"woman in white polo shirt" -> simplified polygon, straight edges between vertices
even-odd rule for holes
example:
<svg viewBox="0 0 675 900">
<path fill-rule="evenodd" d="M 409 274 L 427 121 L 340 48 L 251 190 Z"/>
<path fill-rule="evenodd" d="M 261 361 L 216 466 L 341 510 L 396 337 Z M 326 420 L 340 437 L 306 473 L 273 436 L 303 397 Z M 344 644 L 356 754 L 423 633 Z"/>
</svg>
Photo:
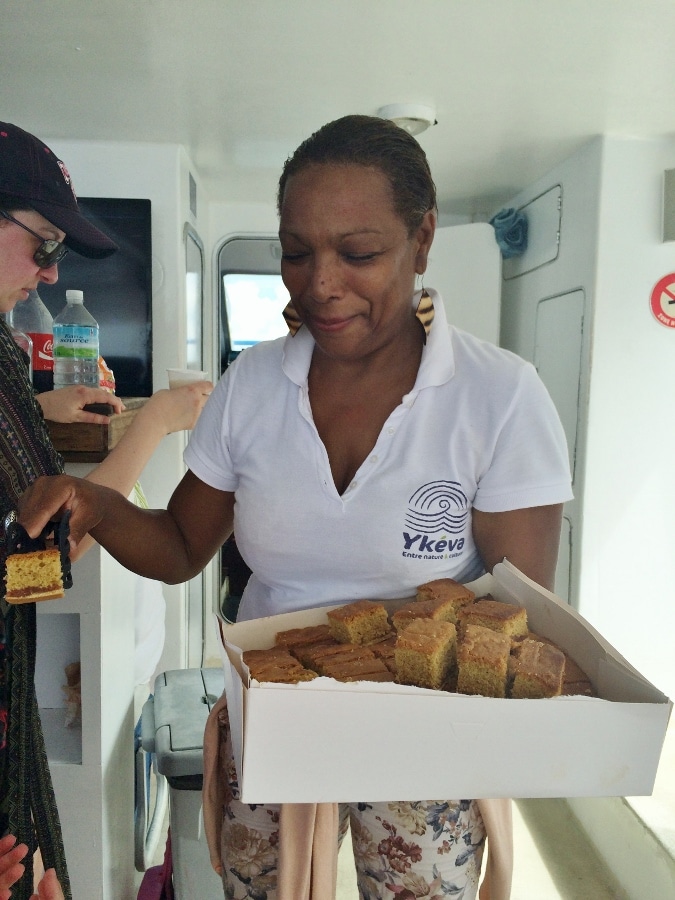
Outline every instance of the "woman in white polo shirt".
<svg viewBox="0 0 675 900">
<path fill-rule="evenodd" d="M 326 125 L 302 144 L 285 165 L 278 193 L 283 279 L 290 293 L 289 337 L 248 348 L 228 369 L 207 404 L 185 454 L 189 470 L 164 512 L 143 513 L 113 494 L 63 478 L 21 513 L 25 524 L 38 519 L 37 504 L 72 506 L 71 533 L 77 536 L 85 528 L 126 565 L 144 575 L 168 581 L 185 581 L 206 564 L 234 529 L 240 551 L 253 573 L 241 599 L 240 620 L 366 597 L 382 599 L 409 596 L 419 584 L 442 576 L 468 582 L 506 558 L 541 585 L 553 586 L 563 502 L 571 498 L 567 450 L 557 414 L 533 367 L 514 355 L 448 326 L 439 294 L 415 288 L 416 277 L 424 274 L 436 224 L 435 189 L 424 152 L 408 133 L 383 119 L 351 115 Z M 350 815 L 361 897 L 428 896 L 476 897 L 485 830 L 477 804 L 469 799 L 373 804 L 365 802 L 343 808 L 343 823 Z M 223 812 L 221 871 L 226 897 L 275 896 L 278 808 L 240 805 L 233 795 Z M 458 765 L 462 760 L 445 760 L 439 747 L 439 765 Z"/>
</svg>

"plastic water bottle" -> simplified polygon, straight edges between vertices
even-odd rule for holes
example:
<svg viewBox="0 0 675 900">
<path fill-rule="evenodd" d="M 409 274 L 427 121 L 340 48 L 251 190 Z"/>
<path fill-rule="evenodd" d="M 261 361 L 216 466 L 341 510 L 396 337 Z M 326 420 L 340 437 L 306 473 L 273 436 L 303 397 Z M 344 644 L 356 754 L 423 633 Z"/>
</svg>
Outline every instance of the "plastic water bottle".
<svg viewBox="0 0 675 900">
<path fill-rule="evenodd" d="M 29 336 L 32 341 L 32 379 L 35 390 L 39 393 L 53 389 L 53 323 L 52 316 L 40 297 L 37 291 L 30 291 L 27 300 L 18 302 L 10 314 L 8 320 L 13 327 Z"/>
<path fill-rule="evenodd" d="M 32 340 L 30 336 L 14 327 L 9 320 L 9 316 L 7 313 L 4 317 L 12 337 L 15 342 L 26 354 L 28 358 L 29 373 L 29 380 L 32 375 L 32 366 L 33 344 Z"/>
<path fill-rule="evenodd" d="M 99 386 L 98 360 L 99 356 L 99 325 L 83 305 L 83 291 L 69 289 L 66 293 L 67 306 L 53 320 L 54 389 L 80 384 L 95 387 Z"/>
</svg>

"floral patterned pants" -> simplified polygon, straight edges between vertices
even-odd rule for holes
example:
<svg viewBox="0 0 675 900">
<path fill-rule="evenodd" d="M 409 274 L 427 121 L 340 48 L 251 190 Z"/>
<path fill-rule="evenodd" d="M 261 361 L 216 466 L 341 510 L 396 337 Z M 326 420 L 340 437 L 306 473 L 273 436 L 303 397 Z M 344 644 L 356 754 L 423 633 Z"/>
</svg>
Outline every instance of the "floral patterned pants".
<svg viewBox="0 0 675 900">
<path fill-rule="evenodd" d="M 469 800 L 343 804 L 340 808 L 340 843 L 350 825 L 360 900 L 440 900 L 447 897 L 456 900 L 474 900 L 477 894 L 485 838 L 483 822 L 477 804 Z M 279 806 L 245 805 L 234 799 L 225 808 L 222 836 L 223 881 L 224 895 L 229 900 L 276 900 L 276 886 Z"/>
</svg>

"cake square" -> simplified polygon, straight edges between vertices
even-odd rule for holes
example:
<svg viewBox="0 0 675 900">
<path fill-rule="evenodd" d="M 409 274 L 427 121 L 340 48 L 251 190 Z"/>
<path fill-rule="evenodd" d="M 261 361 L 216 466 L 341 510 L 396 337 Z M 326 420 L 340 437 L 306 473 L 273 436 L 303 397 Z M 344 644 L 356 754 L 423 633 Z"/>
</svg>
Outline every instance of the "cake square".
<svg viewBox="0 0 675 900">
<path fill-rule="evenodd" d="M 509 665 L 509 674 L 512 679 L 510 697 L 517 699 L 526 698 L 537 699 L 553 697 L 561 695 L 565 666 L 565 654 L 554 645 L 527 638 L 517 644 L 513 649 Z"/>
<path fill-rule="evenodd" d="M 7 557 L 5 581 L 6 585 L 5 600 L 11 604 L 19 604 L 60 598 L 64 596 L 64 592 L 60 550 L 57 547 L 29 552 L 13 554 Z"/>
<path fill-rule="evenodd" d="M 475 593 L 460 583 L 451 578 L 442 578 L 429 581 L 417 587 L 416 598 L 419 601 L 437 600 L 441 599 L 450 601 L 453 605 L 455 612 L 474 601 Z"/>
<path fill-rule="evenodd" d="M 469 606 L 462 608 L 458 613 L 458 621 L 460 625 L 460 631 L 469 624 L 481 626 L 512 637 L 527 635 L 528 631 L 527 613 L 526 608 L 503 602 L 487 597 L 476 601 Z"/>
<path fill-rule="evenodd" d="M 370 644 L 369 648 L 374 654 L 378 658 L 382 660 L 391 672 L 396 673 L 395 650 L 397 635 L 392 635 L 384 640 Z"/>
<path fill-rule="evenodd" d="M 255 673 L 251 672 L 251 677 L 260 682 L 264 682 L 292 684 L 313 680 L 317 677 L 316 673 L 299 665 L 295 668 L 269 666 L 260 670 Z"/>
<path fill-rule="evenodd" d="M 385 607 L 380 603 L 363 599 L 326 612 L 331 635 L 339 642 L 359 644 L 365 644 L 379 639 L 387 635 L 391 630 Z"/>
<path fill-rule="evenodd" d="M 392 616 L 392 623 L 397 632 L 401 631 L 415 619 L 424 618 L 447 621 L 456 624 L 456 614 L 454 604 L 450 598 L 435 598 L 423 601 L 416 600 L 406 604 L 394 612 Z"/>
<path fill-rule="evenodd" d="M 314 670 L 321 674 L 328 674 L 327 669 L 331 666 L 339 664 L 348 663 L 358 660 L 373 660 L 376 658 L 374 653 L 368 648 L 361 645 L 347 644 L 339 645 L 322 649 L 308 656 L 307 665 Z"/>
<path fill-rule="evenodd" d="M 276 647 L 266 649 L 254 649 L 243 652 L 242 658 L 244 662 L 251 670 L 271 665 L 282 667 L 297 667 L 298 661 L 286 648 Z"/>
<path fill-rule="evenodd" d="M 302 644 L 314 643 L 321 640 L 326 640 L 330 638 L 330 630 L 328 624 L 321 624 L 314 626 L 309 626 L 285 630 L 277 633 L 275 639 L 275 646 L 291 648 L 296 647 Z"/>
<path fill-rule="evenodd" d="M 322 674 L 342 682 L 365 681 L 394 681 L 394 676 L 382 659 L 374 657 L 370 658 L 357 658 L 346 661 L 333 661 L 327 664 Z"/>
<path fill-rule="evenodd" d="M 504 698 L 506 693 L 508 663 L 511 649 L 511 640 L 509 636 L 478 625 L 468 624 L 460 641 L 457 652 L 458 670 L 457 691 L 466 694 L 477 694 L 482 696 Z"/>
<path fill-rule="evenodd" d="M 395 649 L 395 660 L 398 682 L 436 689 L 441 689 L 456 661 L 456 629 L 454 624 L 445 621 L 422 618 L 412 621 L 398 636 Z"/>
</svg>

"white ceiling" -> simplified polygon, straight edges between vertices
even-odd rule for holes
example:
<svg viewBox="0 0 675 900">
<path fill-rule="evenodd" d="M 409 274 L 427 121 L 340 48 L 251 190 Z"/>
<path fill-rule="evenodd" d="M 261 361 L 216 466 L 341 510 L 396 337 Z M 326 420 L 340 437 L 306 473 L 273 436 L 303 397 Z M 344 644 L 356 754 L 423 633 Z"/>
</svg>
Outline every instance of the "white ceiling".
<svg viewBox="0 0 675 900">
<path fill-rule="evenodd" d="M 652 136 L 675 133 L 675 0 L 277 0 L 0 0 L 0 116 L 44 137 L 170 142 L 184 144 L 210 196 L 221 199 L 271 202 L 283 160 L 305 136 L 327 121 L 350 112 L 375 114 L 380 106 L 397 102 L 420 102 L 436 106 L 438 124 L 420 136 L 438 185 L 442 213 L 479 214 L 532 182 L 590 138 L 601 133 Z"/>
</svg>

